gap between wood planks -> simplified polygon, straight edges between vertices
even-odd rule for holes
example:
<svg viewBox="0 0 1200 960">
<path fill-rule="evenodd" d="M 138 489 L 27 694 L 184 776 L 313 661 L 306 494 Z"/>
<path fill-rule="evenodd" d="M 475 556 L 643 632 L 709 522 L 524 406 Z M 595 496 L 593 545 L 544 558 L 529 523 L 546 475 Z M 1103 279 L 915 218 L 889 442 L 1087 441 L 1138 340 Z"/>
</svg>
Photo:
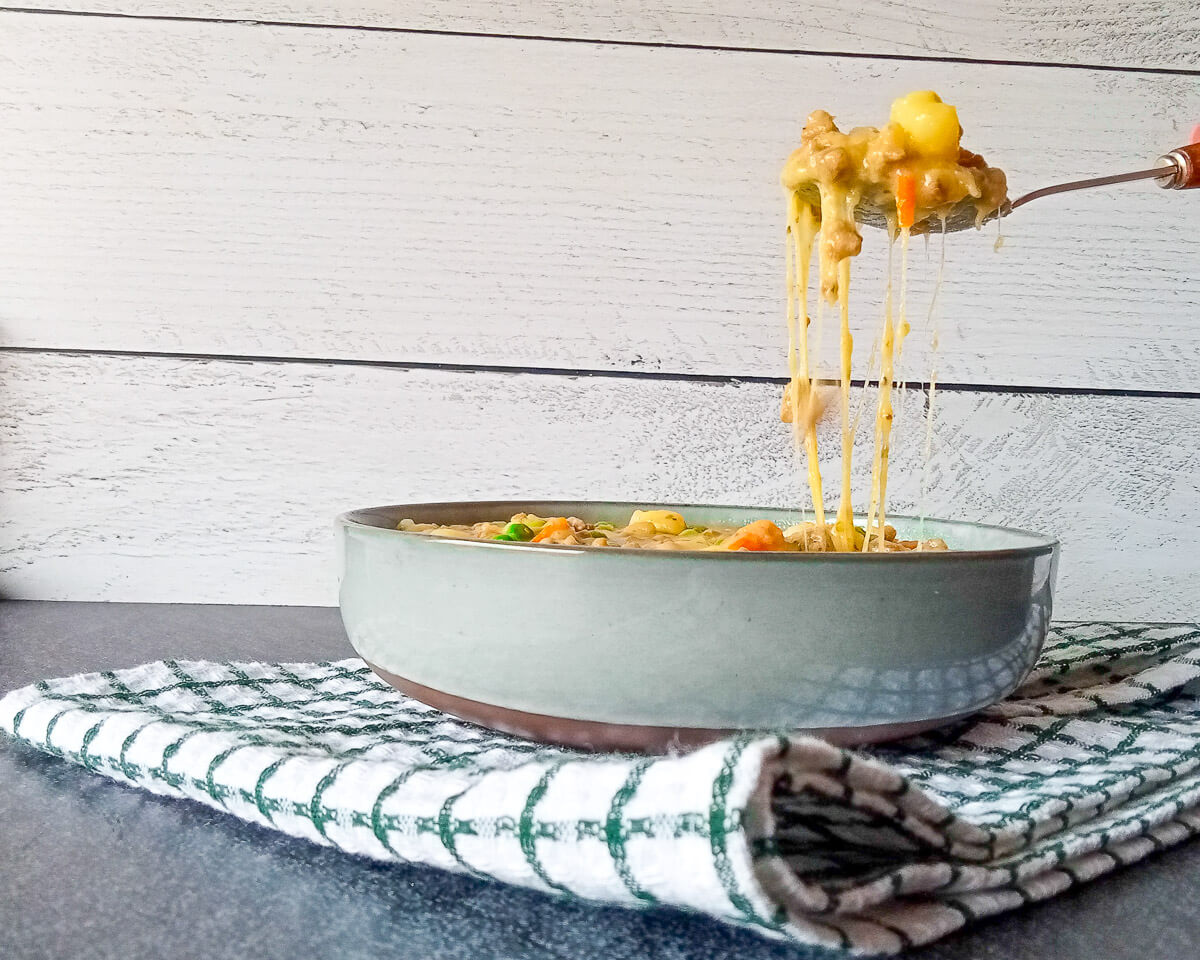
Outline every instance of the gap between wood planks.
<svg viewBox="0 0 1200 960">
<path fill-rule="evenodd" d="M 819 50 L 661 41 L 646 41 L 592 37 L 565 37 L 544 35 L 354 24 L 310 23 L 300 21 L 226 18 L 159 14 L 138 14 L 101 11 L 78 11 L 16 6 L 0 6 L 1 13 L 192 23 L 210 23 L 243 26 L 267 26 L 271 27 L 496 39 L 594 45 L 658 48 L 815 57 L 833 57 L 856 59 L 1034 67 L 1144 74 L 1158 74 L 1200 77 L 1200 69 L 1163 67 L 1146 67 L 1030 60 Z"/>
<path fill-rule="evenodd" d="M 192 352 L 55 348 L 0 345 L 0 354 L 21 354 L 82 357 L 142 358 L 202 361 L 360 367 L 494 374 L 598 378 L 728 384 L 744 383 L 785 385 L 789 379 L 782 377 L 694 374 L 663 371 L 553 367 L 388 360 L 204 353 Z M 938 382 L 935 389 L 940 392 L 957 392 L 1149 398 L 1200 399 L 1200 391 L 1133 389 L 1071 386 L 986 384 Z M 909 381 L 895 384 L 911 389 L 928 389 L 928 381 Z M 855 378 L 851 383 L 853 387 L 865 387 L 869 383 Z M 832 385 L 837 381 L 825 380 L 821 383 Z"/>
</svg>

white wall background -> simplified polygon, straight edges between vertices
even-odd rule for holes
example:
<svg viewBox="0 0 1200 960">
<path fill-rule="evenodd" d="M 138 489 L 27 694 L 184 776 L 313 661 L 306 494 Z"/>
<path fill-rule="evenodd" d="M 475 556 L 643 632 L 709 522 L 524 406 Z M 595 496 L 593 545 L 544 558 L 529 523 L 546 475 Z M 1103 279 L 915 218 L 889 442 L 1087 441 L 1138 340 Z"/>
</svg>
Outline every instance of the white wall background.
<svg viewBox="0 0 1200 960">
<path fill-rule="evenodd" d="M 1055 181 L 1137 168 L 1185 140 L 1200 116 L 1200 17 L 1187 5 L 1134 0 L 963 2 L 484 2 L 85 0 L 0 12 L 0 596 L 37 598 L 288 603 L 334 603 L 333 514 L 379 502 L 520 495 L 799 504 L 786 433 L 775 420 L 783 353 L 780 166 L 811 107 L 827 106 L 847 123 L 879 122 L 894 95 L 931 86 L 960 107 L 969 145 L 1008 170 L 1014 194 Z M 989 233 L 951 238 L 942 303 L 941 403 L 926 501 L 931 513 L 1045 529 L 1064 538 L 1059 616 L 1164 619 L 1200 618 L 1200 196 L 1141 184 L 1037 202 L 1010 219 L 999 254 Z M 918 506 L 920 395 L 911 393 L 902 423 L 893 510 Z M 919 244 L 914 257 L 914 327 L 904 374 L 922 381 L 931 366 L 923 310 L 932 268 Z M 878 317 L 881 242 L 857 264 L 855 322 L 863 358 Z"/>
</svg>

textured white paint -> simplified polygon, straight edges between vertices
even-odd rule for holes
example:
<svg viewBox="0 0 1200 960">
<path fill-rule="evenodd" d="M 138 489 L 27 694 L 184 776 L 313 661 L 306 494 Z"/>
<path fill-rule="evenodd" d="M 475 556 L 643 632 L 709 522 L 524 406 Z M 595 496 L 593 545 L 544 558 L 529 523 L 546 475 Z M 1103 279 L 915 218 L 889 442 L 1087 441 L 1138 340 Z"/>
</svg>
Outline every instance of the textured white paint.
<svg viewBox="0 0 1200 960">
<path fill-rule="evenodd" d="M 827 104 L 849 122 L 873 122 L 897 91 L 934 85 L 962 107 L 970 144 L 1010 170 L 1016 192 L 1056 180 L 1135 167 L 1178 143 L 1200 114 L 1197 77 L 290 28 L 0 13 L 0 345 L 761 374 L 782 372 L 778 168 L 810 107 Z M 349 507 L 396 500 L 527 495 L 795 504 L 801 498 L 772 386 L 398 371 L 346 366 L 0 354 L 0 595 L 69 599 L 333 603 L 332 514 Z M 930 513 L 1052 530 L 1065 540 L 1058 615 L 1195 620 L 1199 565 L 1185 532 L 1200 521 L 1199 400 L 944 393 L 927 497 Z M 958 382 L 1177 388 L 1200 371 L 1200 195 L 1166 193 L 1144 185 L 1040 202 L 1013 219 L 1004 252 L 993 255 L 990 235 L 955 237 L 949 249 L 941 378 Z M 72 9 L 223 19 L 239 17 L 643 41 L 1195 68 L 1199 22 L 1186 5 L 1098 2 L 1064 11 L 1047 0 L 901 6 L 889 2 L 662 6 L 466 0 L 428 5 L 352 0 L 331 11 L 307 0 L 222 4 L 201 0 L 102 0 Z M 916 506 L 920 441 L 912 402 L 897 439 L 893 508 Z M 879 307 L 878 249 L 860 263 L 856 328 L 864 357 Z M 923 377 L 930 363 L 919 331 L 907 352 L 909 376 Z M 913 300 L 929 294 L 919 269 Z"/>
<path fill-rule="evenodd" d="M 896 92 L 933 84 L 960 105 L 972 145 L 1009 169 L 1017 192 L 1061 179 L 1138 167 L 1180 140 L 1200 114 L 1198 78 L 1026 67 L 922 63 L 221 24 L 0 14 L 0 211 L 0 344 L 18 345 L 764 374 L 782 372 L 780 206 L 776 175 L 809 107 L 827 104 L 849 122 L 876 120 Z M 1144 184 L 1038 202 L 1013 217 L 1005 250 L 994 255 L 991 234 L 953 237 L 944 299 L 942 378 L 971 383 L 1162 386 L 1200 368 L 1200 237 L 1194 229 L 1200 193 L 1173 193 Z M 868 344 L 879 306 L 879 235 L 860 263 L 856 325 Z M 915 337 L 909 374 L 920 378 L 930 366 Z"/>
<path fill-rule="evenodd" d="M 44 9 L 117 12 L 124 14 L 263 20 L 596 39 L 767 48 L 1119 65 L 1197 68 L 1200 22 L 1189 2 L 1163 3 L 1158 0 L 1090 0 L 1084 3 L 1055 0 L 923 0 L 916 2 L 881 0 L 787 2 L 783 0 L 683 0 L 640 2 L 633 0 L 455 0 L 451 3 L 419 0 L 342 0 L 334 5 L 307 0 L 49 0 Z"/>
<path fill-rule="evenodd" d="M 426 372 L 325 365 L 213 362 L 7 354 L 0 357 L 0 592 L 9 597 L 332 604 L 336 577 L 331 517 L 345 508 L 411 500 L 554 496 L 789 505 L 801 500 L 786 430 L 776 421 L 778 389 L 761 385 L 712 385 L 618 379 Z M 945 393 L 941 399 L 928 502 L 930 514 L 1005 523 L 1059 534 L 1065 542 L 1057 614 L 1062 617 L 1185 620 L 1200 617 L 1200 561 L 1190 533 L 1200 521 L 1200 400 Z M 919 486 L 919 395 L 912 393 L 900 417 L 894 468 L 893 509 L 914 508 Z M 865 450 L 859 453 L 857 489 L 864 490 Z"/>
</svg>

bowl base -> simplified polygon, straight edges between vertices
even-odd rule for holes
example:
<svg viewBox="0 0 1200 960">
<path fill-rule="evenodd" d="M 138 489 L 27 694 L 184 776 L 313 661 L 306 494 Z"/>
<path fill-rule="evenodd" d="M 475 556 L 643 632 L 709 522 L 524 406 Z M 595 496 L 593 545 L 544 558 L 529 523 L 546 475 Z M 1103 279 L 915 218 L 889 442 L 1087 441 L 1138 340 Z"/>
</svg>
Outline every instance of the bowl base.
<svg viewBox="0 0 1200 960">
<path fill-rule="evenodd" d="M 383 680 L 407 695 L 452 716 L 492 729 L 534 741 L 592 751 L 661 754 L 691 750 L 742 731 L 735 729 L 675 727 L 612 723 L 564 718 L 516 710 L 456 696 L 407 680 L 366 661 L 368 666 Z M 955 715 L 901 723 L 835 728 L 797 729 L 794 734 L 820 737 L 835 746 L 846 747 L 887 742 L 917 735 L 960 720 L 969 714 Z"/>
</svg>

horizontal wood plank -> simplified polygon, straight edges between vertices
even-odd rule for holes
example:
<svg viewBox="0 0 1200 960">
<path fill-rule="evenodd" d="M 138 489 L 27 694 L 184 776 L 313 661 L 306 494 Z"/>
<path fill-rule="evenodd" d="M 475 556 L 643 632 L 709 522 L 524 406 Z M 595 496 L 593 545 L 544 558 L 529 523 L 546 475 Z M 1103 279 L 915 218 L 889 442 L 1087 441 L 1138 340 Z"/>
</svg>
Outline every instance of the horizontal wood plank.
<svg viewBox="0 0 1200 960">
<path fill-rule="evenodd" d="M 339 366 L 8 354 L 0 357 L 0 593 L 7 597 L 321 604 L 334 602 L 336 578 L 332 517 L 347 508 L 394 502 L 509 497 L 557 497 L 790 505 L 804 502 L 787 431 L 777 422 L 778 390 L 768 386 L 396 370 Z M 1058 534 L 1064 543 L 1058 617 L 1184 620 L 1200 618 L 1200 558 L 1190 544 L 1200 516 L 1200 400 L 946 392 L 939 397 L 926 503 L 930 515 L 1008 524 Z M 893 472 L 892 511 L 915 510 L 921 497 L 922 395 L 910 390 L 899 413 Z M 868 453 L 861 443 L 856 462 L 856 490 L 864 490 Z"/>
<path fill-rule="evenodd" d="M 955 64 L 927 64 L 332 31 L 0 14 L 5 50 L 0 59 L 0 210 L 0 343 L 7 345 L 763 375 L 783 372 L 781 206 L 778 171 L 810 106 L 829 105 L 848 122 L 878 118 L 894 93 L 933 84 L 960 104 L 971 144 L 1011 170 L 1015 192 L 1075 176 L 1137 168 L 1182 138 L 1185 121 L 1200 117 L 1200 85 L 1171 77 Z M 1192 228 L 1200 197 L 1141 184 L 1036 202 L 1013 216 L 998 254 L 990 232 L 950 237 L 942 303 L 942 379 L 973 383 L 1161 387 L 1200 362 L 1200 235 Z M 870 343 L 879 310 L 884 239 L 873 233 L 857 267 L 855 321 L 860 343 Z M 913 259 L 913 319 L 922 319 L 937 255 L 918 244 Z M 910 374 L 922 377 L 931 367 L 924 333 L 909 342 Z"/>
<path fill-rule="evenodd" d="M 1197 21 L 1187 4 L 1160 3 L 1155 0 L 1093 0 L 1082 7 L 1049 0 L 923 0 L 913 3 L 885 0 L 783 2 L 778 0 L 656 2 L 632 3 L 621 0 L 581 3 L 559 0 L 460 0 L 432 4 L 413 0 L 344 0 L 335 5 L 301 0 L 50 0 L 42 9 L 227 20 L 253 20 L 654 43 L 687 44 L 931 57 L 956 57 L 1146 67 L 1196 68 Z"/>
</svg>

